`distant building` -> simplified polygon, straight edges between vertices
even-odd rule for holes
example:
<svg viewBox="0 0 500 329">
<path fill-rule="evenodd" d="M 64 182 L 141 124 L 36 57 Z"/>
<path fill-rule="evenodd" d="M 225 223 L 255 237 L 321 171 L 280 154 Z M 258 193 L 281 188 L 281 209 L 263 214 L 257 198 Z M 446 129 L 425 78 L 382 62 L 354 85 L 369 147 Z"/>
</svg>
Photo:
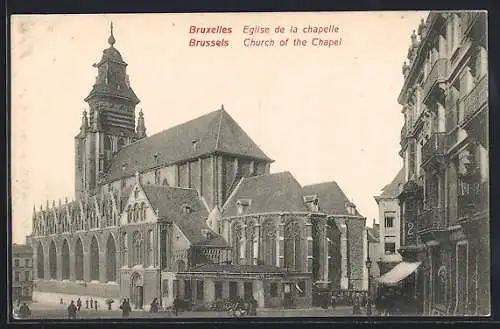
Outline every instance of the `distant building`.
<svg viewBox="0 0 500 329">
<path fill-rule="evenodd" d="M 101 61 L 93 66 L 98 70 L 95 83 L 85 100 L 89 107 L 89 118 L 84 111 L 79 132 L 75 138 L 75 200 L 53 202 L 33 211 L 31 242 L 34 250 L 36 297 L 54 302 L 62 298 L 90 297 L 100 300 L 129 298 L 133 307 L 142 308 L 158 297 L 166 307 L 177 297 L 200 304 L 231 298 L 253 296 L 261 307 L 311 305 L 313 286 L 339 290 L 363 290 L 365 267 L 363 251 L 365 219 L 334 181 L 302 187 L 289 172 L 270 173 L 271 160 L 252 140 L 224 108 L 209 113 L 148 137 L 142 109 L 135 125 L 135 108 L 139 101 L 132 89 L 126 73 L 127 65 L 114 45 L 116 41 L 112 33 L 109 39 L 110 47 L 104 50 Z"/>
<path fill-rule="evenodd" d="M 386 273 L 402 260 L 402 258 L 398 251 L 401 243 L 401 225 L 399 197 L 401 187 L 404 182 L 404 171 L 402 168 L 391 182 L 382 189 L 382 193 L 378 196 L 374 196 L 379 208 L 379 235 L 378 254 L 381 258 L 377 259 L 381 275 Z"/>
<path fill-rule="evenodd" d="M 375 281 L 380 275 L 379 259 L 381 258 L 380 239 L 379 235 L 380 229 L 379 224 L 376 224 L 374 219 L 372 227 L 366 227 L 366 241 L 367 243 L 365 255 L 366 254 L 365 264 L 369 259 L 371 266 L 369 270 L 367 267 L 366 280 L 367 278 L 366 288 L 374 295 L 376 286 Z"/>
<path fill-rule="evenodd" d="M 33 252 L 30 246 L 14 244 L 12 248 L 12 302 L 21 301 L 32 301 L 33 283 L 33 278 L 32 274 L 33 264 L 32 260 Z"/>
</svg>

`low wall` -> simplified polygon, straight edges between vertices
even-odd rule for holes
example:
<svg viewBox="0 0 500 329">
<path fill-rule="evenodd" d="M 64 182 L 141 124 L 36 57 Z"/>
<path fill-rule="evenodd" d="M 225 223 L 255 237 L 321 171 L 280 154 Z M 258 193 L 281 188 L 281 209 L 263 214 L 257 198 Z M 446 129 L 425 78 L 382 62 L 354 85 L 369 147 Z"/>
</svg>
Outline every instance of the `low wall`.
<svg viewBox="0 0 500 329">
<path fill-rule="evenodd" d="M 45 280 L 35 280 L 34 282 L 33 301 L 45 304 L 60 304 L 60 299 L 63 298 L 63 303 L 67 306 L 72 299 L 75 303 L 79 297 L 82 301 L 82 305 L 85 309 L 85 300 L 88 299 L 98 300 L 98 308 L 108 308 L 105 303 L 106 299 L 111 298 L 115 301 L 112 306 L 114 310 L 120 303 L 120 286 L 116 283 L 108 283 L 88 282 L 88 283 L 69 281 Z"/>
</svg>

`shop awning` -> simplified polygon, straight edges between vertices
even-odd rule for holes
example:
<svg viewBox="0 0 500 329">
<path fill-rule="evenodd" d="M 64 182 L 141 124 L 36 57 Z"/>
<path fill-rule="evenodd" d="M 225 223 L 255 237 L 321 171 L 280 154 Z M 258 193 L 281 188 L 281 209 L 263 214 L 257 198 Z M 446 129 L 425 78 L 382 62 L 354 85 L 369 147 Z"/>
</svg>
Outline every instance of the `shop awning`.
<svg viewBox="0 0 500 329">
<path fill-rule="evenodd" d="M 416 271 L 421 264 L 421 262 L 401 262 L 388 272 L 381 276 L 378 280 L 379 283 L 387 285 L 393 285 L 397 284 L 404 279 Z"/>
</svg>

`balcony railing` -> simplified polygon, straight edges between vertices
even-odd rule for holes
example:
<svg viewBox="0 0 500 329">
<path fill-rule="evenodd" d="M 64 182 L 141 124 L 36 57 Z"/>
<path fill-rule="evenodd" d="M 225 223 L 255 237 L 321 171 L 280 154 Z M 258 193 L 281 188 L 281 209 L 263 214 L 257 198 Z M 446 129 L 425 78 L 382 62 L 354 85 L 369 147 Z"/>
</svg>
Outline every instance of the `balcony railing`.
<svg viewBox="0 0 500 329">
<path fill-rule="evenodd" d="M 426 98 L 430 91 L 436 83 L 443 82 L 447 79 L 449 63 L 448 59 L 444 58 L 439 58 L 434 64 L 430 72 L 425 81 L 423 88 L 424 99 Z"/>
<path fill-rule="evenodd" d="M 433 208 L 427 209 L 420 213 L 417 217 L 417 228 L 419 232 L 427 230 L 438 229 L 443 229 L 445 225 L 444 209 L 439 207 L 431 207 Z"/>
<path fill-rule="evenodd" d="M 489 187 L 487 182 L 482 183 L 470 184 L 467 189 L 466 187 L 458 197 L 458 217 L 463 219 L 464 218 L 468 218 L 472 216 L 477 213 L 488 210 L 489 206 L 489 196 L 488 191 Z"/>
<path fill-rule="evenodd" d="M 434 133 L 424 145 L 422 148 L 422 162 L 423 164 L 433 157 L 436 156 L 444 155 L 446 147 L 446 133 Z"/>
<path fill-rule="evenodd" d="M 461 125 L 462 125 L 477 113 L 488 101 L 488 79 L 486 74 L 479 82 L 464 99 L 463 104 L 463 118 L 461 121 Z"/>
</svg>

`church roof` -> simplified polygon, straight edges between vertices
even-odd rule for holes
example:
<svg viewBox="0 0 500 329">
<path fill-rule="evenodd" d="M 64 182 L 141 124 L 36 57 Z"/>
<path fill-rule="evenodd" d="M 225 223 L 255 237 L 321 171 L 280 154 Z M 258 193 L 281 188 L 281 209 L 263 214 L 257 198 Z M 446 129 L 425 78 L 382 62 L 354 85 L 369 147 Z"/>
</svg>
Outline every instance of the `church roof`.
<svg viewBox="0 0 500 329">
<path fill-rule="evenodd" d="M 113 180 L 132 175 L 137 171 L 141 172 L 157 166 L 153 155 L 157 154 L 158 163 L 165 165 L 191 159 L 216 152 L 220 152 L 272 161 L 251 139 L 236 122 L 225 110 L 221 109 L 202 116 L 171 128 L 123 147 L 114 157 L 108 170 L 108 179 Z"/>
<path fill-rule="evenodd" d="M 385 198 L 395 198 L 399 195 L 400 191 L 400 185 L 404 183 L 404 169 L 402 168 L 389 184 L 385 186 L 382 190 L 380 197 Z"/>
<path fill-rule="evenodd" d="M 222 273 L 220 272 L 235 273 L 284 273 L 285 270 L 275 266 L 267 265 L 249 265 L 227 264 L 203 264 L 197 266 L 190 270 L 190 272 L 215 272 Z"/>
<path fill-rule="evenodd" d="M 310 195 L 317 195 L 319 202 L 320 211 L 328 214 L 337 215 L 349 215 L 349 212 L 347 211 L 346 204 L 353 204 L 346 196 L 340 187 L 334 180 L 330 182 L 326 182 L 304 186 L 302 190 L 305 196 Z M 356 211 L 356 215 L 361 216 L 357 210 Z"/>
<path fill-rule="evenodd" d="M 211 230 L 205 222 L 205 218 L 208 216 L 208 212 L 199 195 L 197 190 L 159 185 L 143 185 L 142 188 L 153 208 L 158 211 L 159 220 L 170 220 L 175 223 L 190 242 L 195 245 L 212 245 L 217 246 L 221 245 L 221 241 L 218 241 L 220 237 Z M 212 233 L 213 238 L 208 238 L 203 232 L 207 230 Z M 189 207 L 189 211 L 184 210 L 186 206 Z"/>
<path fill-rule="evenodd" d="M 242 179 L 231 196 L 227 201 L 223 213 L 224 216 L 239 216 L 236 204 L 238 200 L 250 200 L 243 214 L 274 212 L 279 212 L 283 211 L 296 212 L 307 211 L 302 198 L 302 190 L 300 185 L 289 171 L 284 172 L 255 176 Z"/>
</svg>

